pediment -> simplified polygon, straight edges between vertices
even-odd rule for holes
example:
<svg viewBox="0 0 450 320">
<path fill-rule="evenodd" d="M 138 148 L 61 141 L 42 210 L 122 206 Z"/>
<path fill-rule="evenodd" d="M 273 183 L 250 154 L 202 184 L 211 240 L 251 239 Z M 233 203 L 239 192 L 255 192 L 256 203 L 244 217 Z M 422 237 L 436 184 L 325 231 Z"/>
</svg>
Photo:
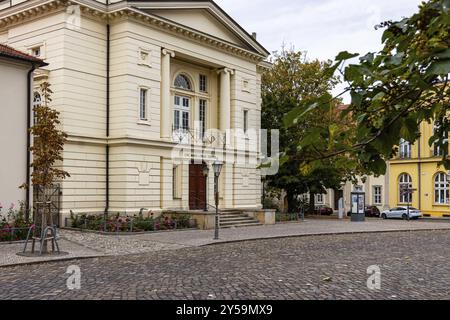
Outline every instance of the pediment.
<svg viewBox="0 0 450 320">
<path fill-rule="evenodd" d="M 236 35 L 214 17 L 205 9 L 167 9 L 165 10 L 144 10 L 150 13 L 156 15 L 180 24 L 199 31 L 242 47 L 248 48 L 247 44 L 236 36 Z"/>
<path fill-rule="evenodd" d="M 263 56 L 268 56 L 270 53 L 226 13 L 212 1 L 187 1 L 183 2 L 175 1 L 151 1 L 129 2 L 131 6 L 150 15 L 155 16 L 182 26 L 205 34 L 214 38 L 254 52 Z"/>
</svg>

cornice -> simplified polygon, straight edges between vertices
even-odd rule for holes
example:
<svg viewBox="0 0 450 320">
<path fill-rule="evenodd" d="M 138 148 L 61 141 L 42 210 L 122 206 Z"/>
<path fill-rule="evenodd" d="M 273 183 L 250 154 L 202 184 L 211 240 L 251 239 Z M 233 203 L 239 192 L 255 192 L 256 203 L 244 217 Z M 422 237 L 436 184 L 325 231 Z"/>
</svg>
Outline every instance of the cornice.
<svg viewBox="0 0 450 320">
<path fill-rule="evenodd" d="M 19 4 L 13 7 L 7 8 L 0 11 L 0 30 L 22 22 L 30 20 L 44 14 L 47 14 L 66 8 L 68 1 L 66 0 L 50 0 L 46 1 L 27 1 Z"/>
<path fill-rule="evenodd" d="M 0 31 L 9 27 L 14 24 L 21 23 L 39 16 L 45 14 L 66 8 L 71 5 L 80 5 L 83 14 L 113 22 L 117 19 L 134 19 L 142 23 L 200 43 L 204 44 L 249 60 L 258 63 L 264 60 L 265 56 L 220 39 L 202 32 L 177 23 L 128 6 L 125 2 L 119 2 L 108 7 L 97 2 L 84 0 L 48 0 L 46 1 L 28 1 L 16 6 L 0 11 Z"/>
</svg>

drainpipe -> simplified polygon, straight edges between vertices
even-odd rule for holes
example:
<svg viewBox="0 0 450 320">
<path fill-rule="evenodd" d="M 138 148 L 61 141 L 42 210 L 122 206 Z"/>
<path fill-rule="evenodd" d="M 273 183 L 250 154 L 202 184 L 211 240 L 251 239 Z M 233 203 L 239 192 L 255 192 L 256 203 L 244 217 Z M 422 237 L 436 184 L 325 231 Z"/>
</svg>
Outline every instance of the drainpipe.
<svg viewBox="0 0 450 320">
<path fill-rule="evenodd" d="M 422 209 L 421 206 L 422 200 L 421 202 L 422 189 L 421 185 L 422 177 L 421 158 L 421 136 L 418 140 L 418 206 L 420 211 Z"/>
<path fill-rule="evenodd" d="M 27 102 L 27 132 L 26 167 L 26 199 L 25 203 L 26 213 L 26 221 L 28 221 L 30 213 L 30 201 L 31 179 L 31 171 L 30 167 L 31 163 L 31 156 L 30 152 L 31 142 L 31 136 L 30 132 L 31 124 L 31 112 L 32 114 L 31 102 L 33 98 L 31 85 L 32 81 L 33 74 L 36 68 L 36 64 L 32 64 L 31 68 L 28 72 L 27 77 L 27 92 L 26 96 L 28 97 Z"/>
<path fill-rule="evenodd" d="M 105 216 L 109 213 L 110 200 L 110 187 L 109 189 L 110 181 L 110 162 L 109 158 L 110 154 L 109 142 L 108 139 L 110 135 L 110 26 L 108 21 L 106 28 L 106 139 L 107 137 L 106 146 L 106 187 L 105 204 L 106 202 L 105 211 Z M 110 3 L 107 1 L 107 5 Z"/>
</svg>

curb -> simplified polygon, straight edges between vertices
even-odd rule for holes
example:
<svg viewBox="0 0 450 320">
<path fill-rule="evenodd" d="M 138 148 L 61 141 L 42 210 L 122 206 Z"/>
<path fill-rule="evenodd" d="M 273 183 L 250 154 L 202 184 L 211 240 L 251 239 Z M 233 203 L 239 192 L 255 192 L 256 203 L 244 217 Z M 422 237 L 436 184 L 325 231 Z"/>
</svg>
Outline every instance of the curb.
<svg viewBox="0 0 450 320">
<path fill-rule="evenodd" d="M 60 230 L 64 230 L 82 233 L 87 233 L 100 235 L 105 236 L 114 236 L 123 237 L 139 235 L 148 235 L 164 233 L 184 232 L 191 231 L 198 231 L 202 229 L 194 228 L 179 229 L 171 230 L 161 230 L 157 231 L 139 232 L 109 232 L 99 231 L 84 229 L 78 229 L 74 228 L 64 227 L 65 228 L 60 228 Z"/>
<path fill-rule="evenodd" d="M 265 240 L 279 239 L 294 238 L 298 238 L 318 236 L 327 236 L 334 235 L 338 236 L 343 235 L 350 235 L 369 234 L 392 233 L 422 232 L 439 231 L 450 231 L 450 229 L 443 228 L 439 229 L 431 228 L 431 229 L 395 230 L 373 231 L 357 231 L 335 232 L 331 232 L 308 234 L 290 235 L 282 236 L 278 236 L 259 238 L 246 239 L 234 240 L 218 241 L 218 242 L 201 245 L 197 246 L 200 247 L 214 246 L 216 245 L 237 243 L 254 241 Z"/>
<path fill-rule="evenodd" d="M 97 256 L 93 256 L 73 257 L 69 257 L 57 259 L 47 260 L 37 261 L 23 262 L 5 265 L 0 265 L 0 269 L 4 268 L 8 268 L 12 267 L 21 266 L 33 265 L 49 263 L 58 262 L 70 261 L 77 260 L 83 260 L 99 258 L 106 257 L 106 255 L 101 255 Z"/>
</svg>

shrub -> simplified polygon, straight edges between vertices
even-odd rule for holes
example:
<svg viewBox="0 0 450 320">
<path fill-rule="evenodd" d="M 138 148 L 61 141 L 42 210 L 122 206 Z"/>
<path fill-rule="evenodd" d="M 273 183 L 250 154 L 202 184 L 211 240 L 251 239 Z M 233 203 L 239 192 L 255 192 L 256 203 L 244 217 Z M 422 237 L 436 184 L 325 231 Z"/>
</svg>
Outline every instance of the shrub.
<svg viewBox="0 0 450 320">
<path fill-rule="evenodd" d="M 5 216 L 1 214 L 2 207 L 0 204 L 0 241 L 14 241 L 25 240 L 28 233 L 28 231 L 32 224 L 26 222 L 25 213 L 25 207 L 22 201 L 17 208 L 14 204 L 11 204 Z"/>
</svg>

